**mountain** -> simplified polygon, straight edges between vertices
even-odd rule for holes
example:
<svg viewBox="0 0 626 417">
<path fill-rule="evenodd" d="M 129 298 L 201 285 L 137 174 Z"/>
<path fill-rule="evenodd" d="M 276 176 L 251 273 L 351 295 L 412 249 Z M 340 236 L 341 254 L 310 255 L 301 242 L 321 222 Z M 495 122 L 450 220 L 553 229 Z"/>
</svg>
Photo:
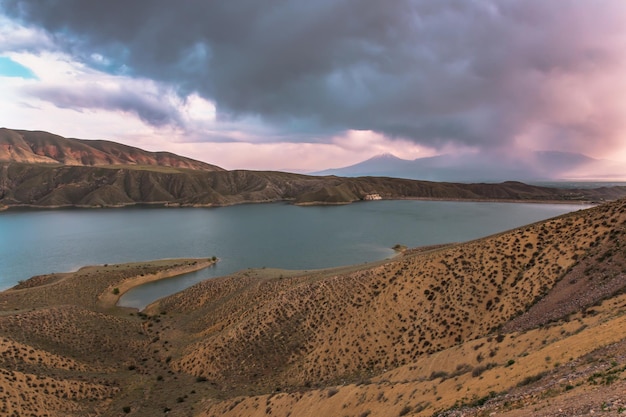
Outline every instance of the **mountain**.
<svg viewBox="0 0 626 417">
<path fill-rule="evenodd" d="M 77 166 L 109 166 L 114 165 L 137 166 L 166 167 L 206 171 L 223 171 L 222 168 L 166 152 L 150 152 L 137 148 L 105 140 L 94 140 L 72 139 L 66 138 L 46 132 L 36 131 L 13 130 L 5 128 L 0 128 L 0 162 L 8 162 L 31 163 Z"/>
<path fill-rule="evenodd" d="M 626 200 L 619 200 L 465 243 L 410 249 L 391 259 L 368 264 L 316 271 L 246 270 L 230 276 L 206 280 L 149 306 L 143 313 L 114 306 L 118 296 L 139 283 L 207 266 L 211 259 L 188 259 L 86 267 L 72 273 L 37 276 L 0 294 L 0 403 L 2 415 L 67 416 L 240 416 L 423 416 L 622 415 L 626 382 Z"/>
<path fill-rule="evenodd" d="M 511 180 L 532 182 L 537 181 L 550 181 L 577 178 L 626 178 L 626 169 L 620 164 L 610 161 L 594 159 L 581 154 L 567 152 L 545 151 L 537 152 L 528 152 L 522 155 L 505 155 L 493 152 L 479 153 L 448 154 L 411 160 L 402 159 L 390 154 L 384 154 L 347 167 L 320 171 L 313 175 L 332 175 L 353 177 L 358 176 L 381 176 L 436 181 L 475 182 L 497 182 Z"/>
<path fill-rule="evenodd" d="M 241 203 L 287 201 L 297 204 L 343 204 L 371 199 L 403 199 L 408 198 L 462 200 L 569 201 L 591 201 L 612 200 L 626 195 L 626 187 L 608 187 L 582 190 L 541 187 L 511 181 L 498 184 L 469 184 L 421 181 L 383 177 L 346 178 L 333 176 L 311 176 L 279 172 L 247 171 L 243 170 L 227 171 L 215 166 L 164 152 L 154 153 L 108 141 L 93 141 L 65 138 L 45 132 L 14 131 L 2 128 L 0 135 L 0 208 L 17 207 L 53 208 L 60 207 L 116 207 L 140 204 L 152 204 L 172 206 L 221 206 Z M 394 157 L 387 156 L 377 159 L 381 164 L 396 163 Z"/>
<path fill-rule="evenodd" d="M 506 182 L 498 184 L 476 184 L 442 183 L 378 177 L 341 178 L 337 177 L 320 177 L 276 172 L 234 171 L 164 170 L 159 167 L 138 169 L 134 166 L 74 166 L 43 164 L 0 163 L 0 205 L 7 207 L 32 207 L 45 208 L 68 207 L 116 207 L 140 204 L 152 204 L 173 206 L 220 206 L 256 202 L 287 201 L 297 204 L 343 204 L 375 198 L 388 199 L 405 199 L 409 198 L 459 200 L 550 201 L 589 201 L 612 200 L 626 195 L 626 187 L 620 186 L 591 189 L 561 189 L 528 185 L 520 182 Z"/>
</svg>

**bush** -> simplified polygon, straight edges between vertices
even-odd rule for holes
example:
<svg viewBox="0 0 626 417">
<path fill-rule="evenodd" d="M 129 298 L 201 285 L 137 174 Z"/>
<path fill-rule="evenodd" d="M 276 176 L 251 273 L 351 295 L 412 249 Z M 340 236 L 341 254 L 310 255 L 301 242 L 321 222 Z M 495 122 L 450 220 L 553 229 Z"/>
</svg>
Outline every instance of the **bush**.
<svg viewBox="0 0 626 417">
<path fill-rule="evenodd" d="M 524 378 L 521 382 L 519 382 L 517 386 L 520 387 L 531 384 L 532 383 L 540 380 L 545 376 L 547 375 L 547 372 L 541 372 L 541 373 Z"/>
<path fill-rule="evenodd" d="M 408 405 L 407 405 L 403 407 L 399 414 L 399 416 L 403 416 L 407 414 L 411 411 L 412 408 Z"/>
<path fill-rule="evenodd" d="M 449 376 L 449 374 L 447 372 L 443 371 L 432 371 L 430 375 L 429 380 L 433 380 L 439 378 L 440 378 L 443 380 L 447 379 Z"/>
<path fill-rule="evenodd" d="M 496 366 L 496 364 L 492 362 L 485 365 L 480 365 L 475 367 L 472 371 L 472 375 L 473 377 L 477 377 L 487 370 L 492 368 Z"/>
<path fill-rule="evenodd" d="M 118 295 L 120 292 L 119 288 L 115 287 L 117 288 L 114 288 L 112 292 L 114 295 Z"/>
</svg>

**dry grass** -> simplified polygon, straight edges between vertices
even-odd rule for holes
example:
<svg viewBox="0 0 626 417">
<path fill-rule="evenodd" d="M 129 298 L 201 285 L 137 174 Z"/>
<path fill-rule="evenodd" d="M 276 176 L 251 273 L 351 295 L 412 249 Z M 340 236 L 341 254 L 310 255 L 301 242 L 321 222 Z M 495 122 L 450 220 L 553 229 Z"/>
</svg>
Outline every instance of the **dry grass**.
<svg viewBox="0 0 626 417">
<path fill-rule="evenodd" d="M 185 313 L 175 325 L 197 339 L 173 362 L 176 369 L 196 375 L 201 375 L 232 387 L 254 385 L 267 389 L 280 385 L 307 387 L 366 378 L 415 361 L 424 356 L 496 331 L 509 320 L 523 313 L 563 278 L 579 259 L 611 244 L 611 224 L 623 225 L 626 220 L 622 205 L 613 205 L 580 214 L 562 217 L 481 240 L 422 253 L 409 254 L 379 266 L 350 273 L 333 275 L 328 273 L 273 279 L 260 278 L 250 273 L 205 282 L 187 291 L 164 300 L 156 309 Z"/>
<path fill-rule="evenodd" d="M 623 385 L 626 362 L 626 296 L 620 294 L 626 285 L 626 201 L 619 201 L 463 244 L 409 250 L 391 260 L 334 270 L 311 271 L 247 270 L 229 277 L 208 280 L 151 305 L 143 315 L 115 308 L 114 287 L 122 292 L 139 281 L 198 266 L 195 260 L 85 268 L 73 274 L 38 277 L 0 295 L 0 368 L 3 372 L 4 406 L 12 412 L 26 406 L 13 399 L 20 389 L 37 399 L 39 406 L 21 409 L 41 416 L 47 408 L 50 415 L 120 415 L 149 416 L 165 413 L 184 416 L 284 416 L 333 415 L 364 417 L 370 415 L 485 415 L 497 411 L 534 413 L 528 407 L 548 411 L 564 397 L 572 413 L 596 407 L 592 403 L 611 397 Z M 23 381 L 47 378 L 39 393 Z M 47 383 L 67 391 L 41 391 Z"/>
<path fill-rule="evenodd" d="M 51 274 L 34 277 L 19 284 L 13 288 L 0 293 L 0 308 L 3 312 L 63 305 L 76 305 L 92 309 L 104 309 L 113 307 L 121 295 L 129 289 L 135 286 L 152 281 L 166 278 L 205 268 L 214 263 L 212 259 L 185 259 L 161 260 L 146 262 L 111 265 L 100 265 L 84 267 L 77 271 L 72 273 Z"/>
</svg>

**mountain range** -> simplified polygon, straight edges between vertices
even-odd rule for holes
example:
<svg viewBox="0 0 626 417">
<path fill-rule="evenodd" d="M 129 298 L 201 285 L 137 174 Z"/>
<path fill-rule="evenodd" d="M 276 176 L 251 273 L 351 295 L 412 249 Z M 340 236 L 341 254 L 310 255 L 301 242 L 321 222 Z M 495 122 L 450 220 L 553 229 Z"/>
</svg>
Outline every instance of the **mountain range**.
<svg viewBox="0 0 626 417">
<path fill-rule="evenodd" d="M 287 201 L 297 204 L 343 204 L 372 199 L 412 199 L 551 201 L 596 201 L 617 199 L 626 194 L 626 187 L 621 186 L 581 189 L 563 189 L 530 185 L 519 182 L 508 181 L 500 183 L 457 183 L 422 181 L 385 177 L 357 177 L 315 176 L 276 172 L 237 170 L 228 171 L 216 166 L 165 152 L 150 152 L 109 141 L 72 139 L 45 132 L 0 129 L 0 208 L 19 207 L 53 208 L 60 207 L 116 207 L 140 204 L 175 206 L 201 206 L 205 207 L 257 202 Z M 393 160 L 387 156 L 380 161 Z"/>
<path fill-rule="evenodd" d="M 380 176 L 435 181 L 472 182 L 496 182 L 513 180 L 530 182 L 570 180 L 626 178 L 626 167 L 616 162 L 591 158 L 579 153 L 548 151 L 536 151 L 513 155 L 500 153 L 494 152 L 447 154 L 410 160 L 402 159 L 388 153 L 376 156 L 367 160 L 350 166 L 316 172 L 312 175 L 332 175 L 352 177 L 365 176 Z"/>
</svg>

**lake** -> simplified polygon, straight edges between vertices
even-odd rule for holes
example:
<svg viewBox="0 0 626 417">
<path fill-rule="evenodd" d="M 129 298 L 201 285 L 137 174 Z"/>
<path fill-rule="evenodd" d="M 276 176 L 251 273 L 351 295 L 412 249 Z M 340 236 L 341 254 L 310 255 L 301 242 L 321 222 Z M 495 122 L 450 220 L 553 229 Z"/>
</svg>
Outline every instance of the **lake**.
<svg viewBox="0 0 626 417">
<path fill-rule="evenodd" d="M 122 297 L 120 304 L 140 308 L 161 297 L 178 291 L 207 278 L 224 275 L 246 268 L 265 267 L 308 270 L 368 262 L 394 256 L 392 246 L 398 243 L 411 247 L 469 240 L 587 207 L 582 205 L 419 201 L 374 201 L 341 206 L 314 206 L 300 207 L 282 203 L 244 205 L 216 208 L 135 208 L 84 210 L 12 211 L 0 213 L 0 289 L 9 288 L 21 280 L 40 274 L 73 271 L 84 265 L 131 262 L 164 258 L 217 256 L 221 260 L 216 266 L 188 275 L 145 285 L 130 291 Z"/>
</svg>

